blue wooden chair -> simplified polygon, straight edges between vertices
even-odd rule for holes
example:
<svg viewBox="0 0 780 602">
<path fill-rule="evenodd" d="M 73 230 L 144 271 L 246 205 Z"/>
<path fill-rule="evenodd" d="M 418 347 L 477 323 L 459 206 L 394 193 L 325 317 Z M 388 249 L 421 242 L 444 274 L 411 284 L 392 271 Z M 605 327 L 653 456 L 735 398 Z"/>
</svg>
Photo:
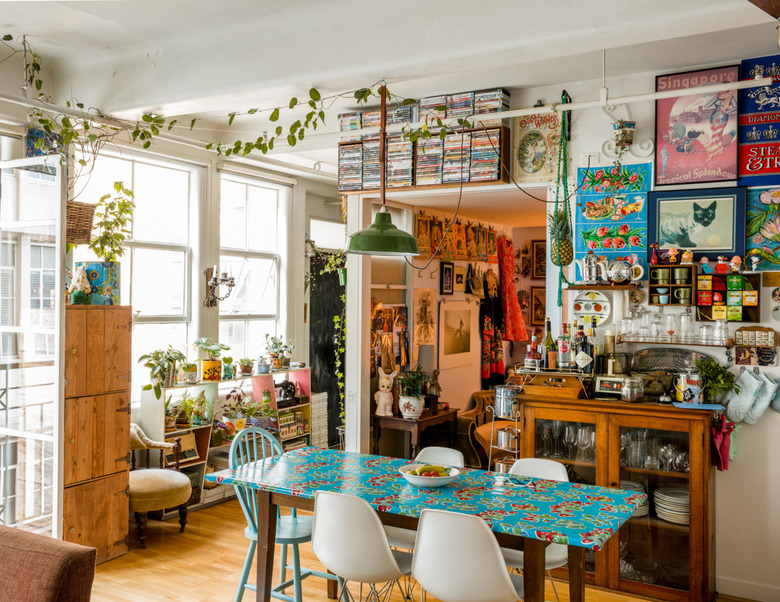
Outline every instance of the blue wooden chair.
<svg viewBox="0 0 780 602">
<path fill-rule="evenodd" d="M 312 516 L 297 516 L 296 509 L 291 509 L 291 515 L 281 516 L 277 509 L 277 523 L 275 541 L 282 546 L 280 557 L 280 584 L 271 589 L 271 597 L 290 602 L 302 602 L 302 579 L 312 575 L 338 581 L 342 586 L 342 580 L 335 575 L 301 567 L 300 562 L 299 545 L 312 540 Z M 281 445 L 273 435 L 264 429 L 256 427 L 249 427 L 240 432 L 232 442 L 229 454 L 229 464 L 232 469 L 244 464 L 268 458 L 283 453 Z M 242 487 L 235 487 L 238 499 L 247 520 L 245 535 L 250 541 L 235 601 L 240 602 L 246 589 L 256 592 L 256 586 L 246 583 L 251 569 L 257 544 L 256 503 L 255 497 L 250 489 Z M 292 565 L 287 565 L 288 546 L 292 547 Z M 292 585 L 294 589 L 294 598 L 283 592 Z M 287 570 L 292 570 L 292 578 L 287 580 Z"/>
</svg>

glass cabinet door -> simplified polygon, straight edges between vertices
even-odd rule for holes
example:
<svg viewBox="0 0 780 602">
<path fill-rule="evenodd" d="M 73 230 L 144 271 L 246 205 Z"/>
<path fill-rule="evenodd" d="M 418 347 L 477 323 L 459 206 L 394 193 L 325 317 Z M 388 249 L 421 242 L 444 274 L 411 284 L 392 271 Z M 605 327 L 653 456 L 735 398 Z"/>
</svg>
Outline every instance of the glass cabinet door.
<svg viewBox="0 0 780 602">
<path fill-rule="evenodd" d="M 618 578 L 624 589 L 636 591 L 631 584 L 650 584 L 687 592 L 690 588 L 690 527 L 691 505 L 690 470 L 691 462 L 690 435 L 685 425 L 670 420 L 669 429 L 643 427 L 637 419 L 633 424 L 628 419 L 618 420 L 610 426 L 613 448 L 618 465 L 613 461 L 611 469 L 611 485 L 622 489 L 647 493 L 648 501 L 636 511 L 619 532 Z"/>
<path fill-rule="evenodd" d="M 525 447 L 525 457 L 547 458 L 560 462 L 566 466 L 570 482 L 594 485 L 604 485 L 606 480 L 606 457 L 602 457 L 606 450 L 606 421 L 592 413 L 582 412 L 557 412 L 538 408 L 533 415 L 531 432 L 526 432 Z M 586 550 L 586 572 L 592 573 L 599 572 L 596 551 Z M 595 581 L 592 574 L 589 581 Z"/>
</svg>

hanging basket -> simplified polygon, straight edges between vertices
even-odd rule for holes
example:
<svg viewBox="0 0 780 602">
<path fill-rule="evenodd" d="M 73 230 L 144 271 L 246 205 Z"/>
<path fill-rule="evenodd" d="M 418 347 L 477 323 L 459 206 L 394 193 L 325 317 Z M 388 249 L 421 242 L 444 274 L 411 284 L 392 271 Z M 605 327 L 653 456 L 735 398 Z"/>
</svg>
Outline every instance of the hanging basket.
<svg viewBox="0 0 780 602">
<path fill-rule="evenodd" d="M 616 147 L 624 149 L 630 147 L 633 143 L 634 135 L 636 127 L 636 122 L 632 121 L 620 120 L 613 123 L 613 134 Z"/>
<path fill-rule="evenodd" d="M 91 203 L 85 203 L 68 200 L 66 208 L 66 242 L 72 244 L 88 244 L 91 240 L 91 235 L 96 205 Z"/>
</svg>

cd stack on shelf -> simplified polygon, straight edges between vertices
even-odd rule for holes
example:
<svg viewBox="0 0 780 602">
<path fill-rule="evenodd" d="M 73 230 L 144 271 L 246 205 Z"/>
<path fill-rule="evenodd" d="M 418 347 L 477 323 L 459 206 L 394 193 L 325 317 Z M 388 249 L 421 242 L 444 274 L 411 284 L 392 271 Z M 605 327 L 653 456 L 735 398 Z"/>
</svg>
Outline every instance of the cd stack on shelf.
<svg viewBox="0 0 780 602">
<path fill-rule="evenodd" d="M 447 118 L 448 120 L 460 118 L 465 118 L 472 114 L 474 110 L 474 92 L 466 92 L 447 96 Z"/>
<path fill-rule="evenodd" d="M 387 124 L 403 124 L 417 121 L 417 116 L 418 114 L 417 107 L 409 106 L 408 105 L 394 108 L 395 109 L 388 109 L 387 114 Z"/>
<path fill-rule="evenodd" d="M 501 89 L 479 91 L 474 93 L 474 108 L 476 114 L 482 114 L 491 113 L 509 110 L 509 98 L 510 94 L 505 90 Z M 500 119 L 491 119 L 480 122 L 484 125 L 509 125 L 508 120 Z"/>
<path fill-rule="evenodd" d="M 356 130 L 361 128 L 361 112 L 352 112 L 350 113 L 343 113 L 338 115 L 340 126 L 340 131 L 344 132 L 351 130 Z M 342 141 L 347 141 L 358 140 L 361 138 L 357 135 L 351 136 L 342 136 Z"/>
<path fill-rule="evenodd" d="M 376 110 L 364 111 L 361 114 L 362 123 L 362 127 L 366 128 L 371 127 L 379 127 L 381 124 L 381 111 L 377 109 Z"/>
<path fill-rule="evenodd" d="M 416 154 L 416 161 L 415 184 L 420 186 L 427 185 L 436 185 L 442 183 L 443 147 L 443 142 L 437 135 L 429 139 L 419 139 L 417 143 Z"/>
<path fill-rule="evenodd" d="M 342 145 L 339 148 L 339 190 L 359 190 L 362 186 L 362 163 L 363 147 L 361 143 Z"/>
<path fill-rule="evenodd" d="M 469 181 L 486 181 L 497 180 L 499 175 L 500 163 L 499 157 L 500 149 L 500 129 L 489 129 L 483 131 L 481 130 L 472 132 L 471 155 L 470 173 Z"/>
<path fill-rule="evenodd" d="M 421 98 L 419 105 L 419 121 L 425 122 L 430 126 L 437 123 L 437 118 L 444 119 L 446 116 L 447 97 L 444 95 Z M 445 110 L 436 110 L 436 107 L 445 107 Z"/>
<path fill-rule="evenodd" d="M 363 189 L 378 189 L 380 186 L 380 170 L 379 153 L 380 147 L 379 140 L 368 140 L 363 142 Z"/>
<path fill-rule="evenodd" d="M 404 140 L 403 136 L 396 136 L 387 138 L 387 151 L 386 184 L 389 187 L 412 186 L 413 145 L 409 140 Z"/>
<path fill-rule="evenodd" d="M 453 183 L 462 181 L 467 182 L 469 179 L 469 173 L 471 133 L 467 132 L 454 132 L 448 134 L 444 140 L 443 163 L 443 183 Z"/>
</svg>

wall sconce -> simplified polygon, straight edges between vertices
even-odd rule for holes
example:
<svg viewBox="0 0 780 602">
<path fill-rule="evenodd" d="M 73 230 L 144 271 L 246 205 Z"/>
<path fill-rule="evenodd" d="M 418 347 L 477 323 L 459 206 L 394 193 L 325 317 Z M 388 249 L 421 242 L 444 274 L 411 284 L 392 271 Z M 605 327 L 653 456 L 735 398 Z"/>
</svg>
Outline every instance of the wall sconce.
<svg viewBox="0 0 780 602">
<path fill-rule="evenodd" d="M 206 279 L 206 298 L 204 302 L 204 307 L 214 307 L 218 306 L 218 302 L 223 300 L 229 297 L 235 285 L 235 279 L 226 272 L 219 274 L 217 265 L 214 265 L 213 268 L 207 268 L 204 272 Z M 218 295 L 219 285 L 223 285 L 227 287 L 227 293 L 222 296 Z"/>
</svg>

